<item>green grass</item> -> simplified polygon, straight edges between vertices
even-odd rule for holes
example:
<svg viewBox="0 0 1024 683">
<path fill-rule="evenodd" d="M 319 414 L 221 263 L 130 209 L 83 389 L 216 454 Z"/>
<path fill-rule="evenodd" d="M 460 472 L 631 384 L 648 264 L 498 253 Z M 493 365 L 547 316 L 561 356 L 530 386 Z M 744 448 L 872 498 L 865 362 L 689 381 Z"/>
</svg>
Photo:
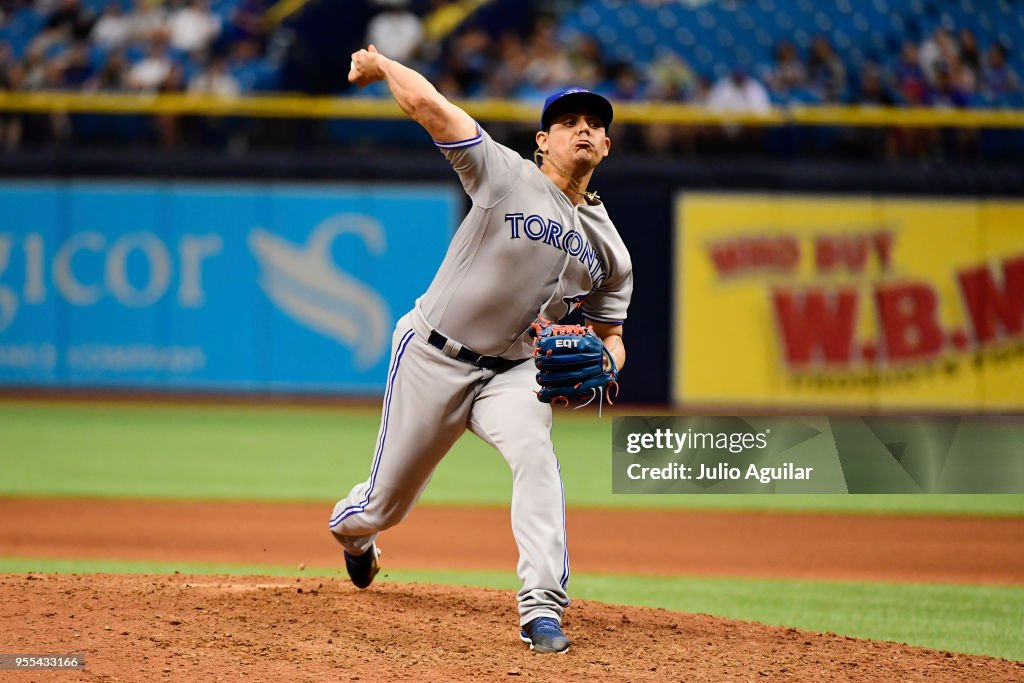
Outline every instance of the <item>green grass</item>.
<svg viewBox="0 0 1024 683">
<path fill-rule="evenodd" d="M 583 598 L 700 613 L 870 639 L 895 641 L 938 649 L 1024 660 L 1024 634 L 1020 627 L 1024 606 L 1024 589 L 1010 587 L 775 580 L 707 578 L 666 579 L 660 578 L 605 576 L 573 577 L 572 593 Z"/>
<path fill-rule="evenodd" d="M 36 403 L 0 403 L 0 495 L 292 501 L 334 501 L 369 473 L 379 418 L 377 410 L 365 408 L 316 408 Z M 1024 495 L 611 495 L 611 419 L 564 411 L 557 414 L 554 436 L 570 506 L 652 508 L 742 509 L 898 513 L 976 514 L 1024 516 Z M 504 460 L 492 449 L 468 433 L 443 461 L 424 497 L 425 503 L 505 505 L 510 499 L 510 475 Z"/>
<path fill-rule="evenodd" d="M 590 574 L 573 576 L 570 587 L 573 597 L 604 602 L 660 607 L 676 611 L 699 613 L 871 639 L 893 641 L 933 648 L 1024 661 L 1024 632 L 1020 627 L 1024 606 L 1024 588 L 1009 587 L 875 583 L 673 577 L 640 577 Z M 0 572 L 125 573 L 248 574 L 279 576 L 340 576 L 339 568 L 308 568 L 300 573 L 295 567 L 111 561 L 105 560 L 55 560 L 20 558 L 0 558 Z M 385 570 L 382 580 L 390 582 L 422 582 L 487 587 L 515 590 L 518 582 L 512 572 L 493 571 Z"/>
</svg>

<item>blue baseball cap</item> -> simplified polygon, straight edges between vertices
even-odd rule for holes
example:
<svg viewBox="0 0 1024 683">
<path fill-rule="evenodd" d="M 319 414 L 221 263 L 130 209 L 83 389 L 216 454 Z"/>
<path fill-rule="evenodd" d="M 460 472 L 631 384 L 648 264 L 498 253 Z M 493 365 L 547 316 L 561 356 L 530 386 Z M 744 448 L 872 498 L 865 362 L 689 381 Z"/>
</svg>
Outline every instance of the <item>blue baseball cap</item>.
<svg viewBox="0 0 1024 683">
<path fill-rule="evenodd" d="M 602 96 L 583 88 L 573 87 L 554 93 L 546 99 L 542 113 L 540 126 L 541 130 L 547 130 L 550 126 L 552 119 L 559 114 L 574 109 L 595 113 L 603 122 L 606 129 L 610 126 L 613 116 L 613 109 L 611 103 Z"/>
</svg>

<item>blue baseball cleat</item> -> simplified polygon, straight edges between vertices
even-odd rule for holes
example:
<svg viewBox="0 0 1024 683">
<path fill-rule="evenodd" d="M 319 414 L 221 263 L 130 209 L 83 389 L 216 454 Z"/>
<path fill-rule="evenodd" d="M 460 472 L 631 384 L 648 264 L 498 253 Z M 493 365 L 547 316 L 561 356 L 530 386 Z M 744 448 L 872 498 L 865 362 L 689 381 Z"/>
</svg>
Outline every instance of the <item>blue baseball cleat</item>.
<svg viewBox="0 0 1024 683">
<path fill-rule="evenodd" d="M 357 588 L 364 589 L 370 585 L 380 570 L 378 559 L 381 552 L 373 543 L 368 550 L 360 555 L 353 555 L 346 551 L 344 553 L 346 568 L 352 582 Z"/>
<path fill-rule="evenodd" d="M 520 638 L 530 645 L 530 649 L 539 653 L 563 653 L 568 651 L 570 644 L 569 638 L 564 634 L 558 621 L 550 617 L 538 617 L 521 627 Z"/>
</svg>

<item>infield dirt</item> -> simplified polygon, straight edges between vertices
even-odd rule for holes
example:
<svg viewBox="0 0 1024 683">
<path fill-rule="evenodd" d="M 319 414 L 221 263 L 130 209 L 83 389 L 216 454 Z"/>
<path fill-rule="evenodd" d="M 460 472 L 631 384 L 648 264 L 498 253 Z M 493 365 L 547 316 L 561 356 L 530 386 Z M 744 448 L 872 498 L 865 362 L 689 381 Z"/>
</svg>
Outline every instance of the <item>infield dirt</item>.
<svg viewBox="0 0 1024 683">
<path fill-rule="evenodd" d="M 820 579 L 1024 585 L 1024 518 L 815 514 L 571 509 L 567 516 L 569 546 L 573 572 Z M 326 529 L 331 505 L 122 500 L 0 499 L 0 556 L 174 561 L 212 563 L 340 566 L 340 549 Z M 517 556 L 507 508 L 418 506 L 403 523 L 381 535 L 386 568 L 514 570 Z"/>
<path fill-rule="evenodd" d="M 578 601 L 565 621 L 575 643 L 565 655 L 534 655 L 516 638 L 514 598 L 508 591 L 387 583 L 360 592 L 341 579 L 290 579 L 234 576 L 4 575 L 0 579 L 5 648 L 12 651 L 82 653 L 87 661 L 85 671 L 17 675 L 19 680 L 136 681 L 400 681 L 434 683 L 445 681 L 760 681 L 946 681 L 1004 682 L 1024 679 L 1024 664 L 697 615 Z"/>
<path fill-rule="evenodd" d="M 514 593 L 505 591 L 381 582 L 358 592 L 344 578 L 21 574 L 0 576 L 0 626 L 4 652 L 85 653 L 85 671 L 16 674 L 18 680 L 101 681 L 197 680 L 304 681 L 576 681 L 1024 681 L 1023 663 L 662 610 L 573 601 L 564 625 L 575 643 L 567 655 L 534 655 L 517 639 Z M 1024 519 L 571 510 L 569 536 L 575 571 L 1011 584 L 1024 584 Z M 325 529 L 328 506 L 129 501 L 0 499 L 0 556 L 281 564 L 340 567 L 340 551 Z M 383 535 L 385 567 L 512 568 L 516 558 L 506 509 L 420 507 L 405 523 Z"/>
</svg>

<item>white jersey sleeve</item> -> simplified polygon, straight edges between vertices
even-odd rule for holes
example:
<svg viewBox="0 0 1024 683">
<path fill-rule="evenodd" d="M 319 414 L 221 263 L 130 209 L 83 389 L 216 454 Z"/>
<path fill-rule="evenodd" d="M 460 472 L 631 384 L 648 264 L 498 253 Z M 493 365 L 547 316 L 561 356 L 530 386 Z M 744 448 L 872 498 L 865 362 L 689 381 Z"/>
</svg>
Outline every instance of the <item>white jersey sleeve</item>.
<svg viewBox="0 0 1024 683">
<path fill-rule="evenodd" d="M 523 168 L 523 158 L 512 150 L 496 142 L 478 125 L 477 135 L 466 140 L 451 142 L 433 141 L 448 160 L 458 175 L 466 192 L 472 199 L 475 205 L 485 209 L 492 208 L 512 191 L 519 179 Z"/>
</svg>

